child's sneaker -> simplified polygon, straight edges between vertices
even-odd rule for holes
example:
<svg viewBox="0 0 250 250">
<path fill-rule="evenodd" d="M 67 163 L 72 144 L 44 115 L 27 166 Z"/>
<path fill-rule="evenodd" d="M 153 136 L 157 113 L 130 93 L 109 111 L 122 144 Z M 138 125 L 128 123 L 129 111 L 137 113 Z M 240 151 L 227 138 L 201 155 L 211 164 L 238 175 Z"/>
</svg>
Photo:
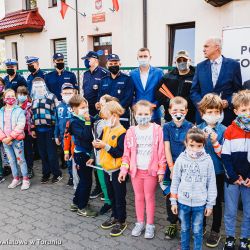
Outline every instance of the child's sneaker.
<svg viewBox="0 0 250 250">
<path fill-rule="evenodd" d="M 206 245 L 207 246 L 211 248 L 213 248 L 217 247 L 220 241 L 221 237 L 221 235 L 220 234 L 215 232 L 216 231 L 211 231 L 209 237 L 207 238 Z"/>
<path fill-rule="evenodd" d="M 101 196 L 100 200 L 101 198 L 101 201 L 105 201 L 104 194 L 102 192 Z"/>
<path fill-rule="evenodd" d="M 249 242 L 247 238 L 240 238 L 240 244 L 238 250 L 249 250 Z"/>
<path fill-rule="evenodd" d="M 175 238 L 177 234 L 178 230 L 177 228 L 177 224 L 170 224 L 170 225 L 166 227 L 165 235 L 165 239 L 170 240 Z"/>
<path fill-rule="evenodd" d="M 90 195 L 90 199 L 94 199 L 98 197 L 102 194 L 102 191 L 100 187 L 96 186 L 93 191 L 92 191 Z"/>
<path fill-rule="evenodd" d="M 70 206 L 70 211 L 75 212 L 79 211 L 78 210 L 78 206 L 77 205 L 72 203 Z"/>
<path fill-rule="evenodd" d="M 53 176 L 52 179 L 52 184 L 54 184 L 59 182 L 64 178 L 61 176 Z"/>
<path fill-rule="evenodd" d="M 49 182 L 50 176 L 44 176 L 46 175 L 42 176 L 40 183 L 41 181 L 41 184 L 47 184 Z"/>
<path fill-rule="evenodd" d="M 230 236 L 226 238 L 225 244 L 223 250 L 235 250 L 235 243 L 236 239 L 233 237 Z"/>
<path fill-rule="evenodd" d="M 131 235 L 136 237 L 140 236 L 143 231 L 144 231 L 145 227 L 144 228 L 144 223 L 140 222 L 136 222 L 135 225 L 135 226 L 132 231 Z"/>
<path fill-rule="evenodd" d="M 119 236 L 124 232 L 127 227 L 126 221 L 125 223 L 123 223 L 117 222 L 113 228 L 112 229 L 110 233 L 110 236 L 115 237 Z"/>
<path fill-rule="evenodd" d="M 77 211 L 77 215 L 85 217 L 89 217 L 93 218 L 97 217 L 98 213 L 94 211 L 88 207 L 87 207 L 83 209 L 78 209 Z"/>
<path fill-rule="evenodd" d="M 34 173 L 33 169 L 29 169 L 28 172 L 28 178 L 30 179 L 34 177 Z"/>
<path fill-rule="evenodd" d="M 0 176 L 0 183 L 4 182 L 5 180 L 6 179 L 2 176 Z"/>
<path fill-rule="evenodd" d="M 67 186 L 73 186 L 73 179 L 74 178 L 70 177 L 67 183 Z"/>
<path fill-rule="evenodd" d="M 115 226 L 117 222 L 117 220 L 113 218 L 111 218 L 107 219 L 104 223 L 101 224 L 101 228 L 105 229 L 109 229 Z"/>
<path fill-rule="evenodd" d="M 99 214 L 102 215 L 110 211 L 112 207 L 112 206 L 106 203 L 101 207 Z"/>
<path fill-rule="evenodd" d="M 18 179 L 13 179 L 11 183 L 12 184 L 9 184 L 8 188 L 11 189 L 13 189 L 22 184 L 22 182 Z"/>
<path fill-rule="evenodd" d="M 30 188 L 30 181 L 28 180 L 23 180 L 21 188 L 21 190 L 26 190 Z"/>
<path fill-rule="evenodd" d="M 155 226 L 153 225 L 147 224 L 146 226 L 144 238 L 146 239 L 150 239 L 154 238 L 154 236 Z"/>
</svg>

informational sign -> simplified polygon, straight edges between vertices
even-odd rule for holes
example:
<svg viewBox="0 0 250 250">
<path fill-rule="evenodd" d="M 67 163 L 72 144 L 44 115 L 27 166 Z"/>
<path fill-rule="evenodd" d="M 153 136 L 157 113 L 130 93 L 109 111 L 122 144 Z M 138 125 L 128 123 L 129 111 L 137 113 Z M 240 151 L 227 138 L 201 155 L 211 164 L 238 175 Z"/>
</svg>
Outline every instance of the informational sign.
<svg viewBox="0 0 250 250">
<path fill-rule="evenodd" d="M 103 11 L 102 13 L 92 14 L 92 23 L 105 22 L 105 14 Z"/>
<path fill-rule="evenodd" d="M 245 26 L 246 27 L 232 27 L 224 28 L 223 31 L 223 45 L 222 43 L 223 55 L 226 57 L 228 57 L 236 60 L 240 62 L 241 67 L 242 79 L 244 83 L 246 80 L 250 80 L 250 25 L 249 27 Z"/>
</svg>

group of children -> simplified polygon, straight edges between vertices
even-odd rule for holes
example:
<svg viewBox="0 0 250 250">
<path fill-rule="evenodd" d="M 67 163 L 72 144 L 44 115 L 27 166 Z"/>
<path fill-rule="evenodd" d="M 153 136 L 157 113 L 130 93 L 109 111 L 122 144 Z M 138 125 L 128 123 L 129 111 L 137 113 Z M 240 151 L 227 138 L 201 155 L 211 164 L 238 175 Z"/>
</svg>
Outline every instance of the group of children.
<svg viewBox="0 0 250 250">
<path fill-rule="evenodd" d="M 192 229 L 195 250 L 202 249 L 203 236 L 206 232 L 206 217 L 213 215 L 212 229 L 205 245 L 216 248 L 221 238 L 220 232 L 222 217 L 222 201 L 225 201 L 224 219 L 226 235 L 225 250 L 235 249 L 235 228 L 239 197 L 241 195 L 243 206 L 243 215 L 239 250 L 249 249 L 250 225 L 250 91 L 247 90 L 234 94 L 232 102 L 237 119 L 227 128 L 221 124 L 223 117 L 223 103 L 219 96 L 212 94 L 205 95 L 199 104 L 199 111 L 204 122 L 195 126 L 185 119 L 188 111 L 186 100 L 181 97 L 175 97 L 170 100 L 169 112 L 173 119 L 162 127 L 151 122 L 153 107 L 150 102 L 142 100 L 134 105 L 133 110 L 136 125 L 127 130 L 119 123 L 124 110 L 116 98 L 106 95 L 101 98 L 99 103 L 100 111 L 98 116 L 94 117 L 89 116 L 87 100 L 75 92 L 74 87 L 68 82 L 61 87 L 62 102 L 59 104 L 55 96 L 49 92 L 43 79 L 37 77 L 33 82 L 31 100 L 25 87 L 19 87 L 16 94 L 12 89 L 5 90 L 2 96 L 4 105 L 0 111 L 0 137 L 2 148 L 6 153 L 12 170 L 13 180 L 8 187 L 13 188 L 22 184 L 21 189 L 24 190 L 30 187 L 29 175 L 33 173 L 32 141 L 36 137 L 38 149 L 42 162 L 42 183 L 48 183 L 52 173 L 52 184 L 62 180 L 62 173 L 59 167 L 56 144 L 62 146 L 69 171 L 69 183 L 75 184 L 76 188 L 70 210 L 83 217 L 95 217 L 99 214 L 88 205 L 92 184 L 93 171 L 97 171 L 98 176 L 104 196 L 104 204 L 100 211 L 101 215 L 112 209 L 111 216 L 101 224 L 101 228 L 110 230 L 110 236 L 120 236 L 127 227 L 126 218 L 126 182 L 130 174 L 135 197 L 136 222 L 131 234 L 136 238 L 145 231 L 144 237 L 151 240 L 155 234 L 154 218 L 155 214 L 155 194 L 159 182 L 165 189 L 167 216 L 170 223 L 165 232 L 166 239 L 174 239 L 177 233 L 177 222 L 181 223 L 181 250 L 190 249 L 191 229 Z M 19 164 L 22 178 L 18 169 Z M 146 220 L 144 215 L 146 210 Z"/>
</svg>

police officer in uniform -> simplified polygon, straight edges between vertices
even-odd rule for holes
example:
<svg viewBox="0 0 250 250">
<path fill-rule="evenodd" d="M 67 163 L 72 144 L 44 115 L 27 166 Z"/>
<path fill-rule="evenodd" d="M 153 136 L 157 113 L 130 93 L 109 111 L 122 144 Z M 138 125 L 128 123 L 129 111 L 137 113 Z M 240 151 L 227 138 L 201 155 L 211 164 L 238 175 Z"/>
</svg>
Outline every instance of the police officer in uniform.
<svg viewBox="0 0 250 250">
<path fill-rule="evenodd" d="M 61 93 L 61 88 L 64 83 L 71 83 L 74 87 L 77 91 L 78 90 L 78 86 L 77 81 L 75 74 L 71 72 L 64 69 L 65 65 L 64 60 L 64 55 L 61 53 L 55 53 L 53 57 L 53 61 L 55 68 L 55 70 L 45 75 L 45 80 L 47 87 L 51 93 L 55 94 L 58 100 L 60 101 L 62 100 Z"/>
<path fill-rule="evenodd" d="M 108 74 L 107 70 L 99 66 L 99 57 L 97 53 L 93 51 L 89 51 L 86 56 L 82 57 L 85 66 L 88 70 L 84 73 L 83 78 L 83 94 L 86 99 L 87 99 L 89 107 L 89 112 L 91 116 L 95 116 L 97 113 L 95 106 L 98 100 L 98 91 L 101 80 L 104 77 Z"/>
<path fill-rule="evenodd" d="M 27 88 L 27 84 L 26 81 L 24 77 L 17 73 L 17 66 L 18 62 L 14 59 L 7 59 L 5 62 L 7 74 L 8 75 L 4 77 L 5 87 L 5 89 L 9 89 L 10 88 L 14 90 L 16 92 L 18 87 L 21 86 L 26 86 Z"/>
<path fill-rule="evenodd" d="M 39 58 L 37 57 L 31 56 L 27 56 L 25 57 L 27 66 L 30 73 L 30 74 L 27 78 L 27 84 L 29 92 L 30 94 L 31 92 L 32 86 L 32 82 L 34 78 L 39 77 L 43 78 L 43 80 L 45 76 L 45 72 L 40 69 L 39 64 Z"/>
<path fill-rule="evenodd" d="M 121 122 L 124 127 L 127 128 L 130 126 L 129 118 L 130 118 L 129 108 L 132 104 L 134 90 L 132 82 L 130 76 L 129 76 L 125 74 L 120 71 L 120 67 L 121 65 L 119 56 L 115 54 L 110 54 L 107 58 L 107 69 L 109 70 L 110 74 L 103 78 L 101 81 L 100 87 L 98 93 L 98 101 L 103 94 L 108 94 L 112 96 L 117 98 L 122 106 L 125 110 L 124 114 L 121 118 Z"/>
</svg>

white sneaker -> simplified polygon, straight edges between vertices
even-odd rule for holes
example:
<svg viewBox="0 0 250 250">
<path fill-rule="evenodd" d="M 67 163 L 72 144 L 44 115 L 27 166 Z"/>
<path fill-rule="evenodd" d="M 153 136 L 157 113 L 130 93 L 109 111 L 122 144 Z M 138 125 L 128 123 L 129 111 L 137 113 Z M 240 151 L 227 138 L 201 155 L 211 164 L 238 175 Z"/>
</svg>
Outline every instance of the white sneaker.
<svg viewBox="0 0 250 250">
<path fill-rule="evenodd" d="M 135 226 L 132 231 L 131 235 L 136 237 L 140 236 L 145 227 L 144 228 L 144 223 L 140 222 L 136 222 L 135 225 Z"/>
<path fill-rule="evenodd" d="M 23 180 L 21 188 L 21 190 L 26 190 L 30 188 L 30 181 L 28 180 Z"/>
<path fill-rule="evenodd" d="M 13 189 L 22 184 L 23 183 L 19 180 L 15 179 L 13 179 L 11 183 L 12 184 L 9 184 L 8 188 L 11 189 Z"/>
<path fill-rule="evenodd" d="M 144 238 L 146 239 L 150 239 L 154 238 L 154 236 L 155 226 L 153 225 L 147 224 L 146 227 Z"/>
</svg>

